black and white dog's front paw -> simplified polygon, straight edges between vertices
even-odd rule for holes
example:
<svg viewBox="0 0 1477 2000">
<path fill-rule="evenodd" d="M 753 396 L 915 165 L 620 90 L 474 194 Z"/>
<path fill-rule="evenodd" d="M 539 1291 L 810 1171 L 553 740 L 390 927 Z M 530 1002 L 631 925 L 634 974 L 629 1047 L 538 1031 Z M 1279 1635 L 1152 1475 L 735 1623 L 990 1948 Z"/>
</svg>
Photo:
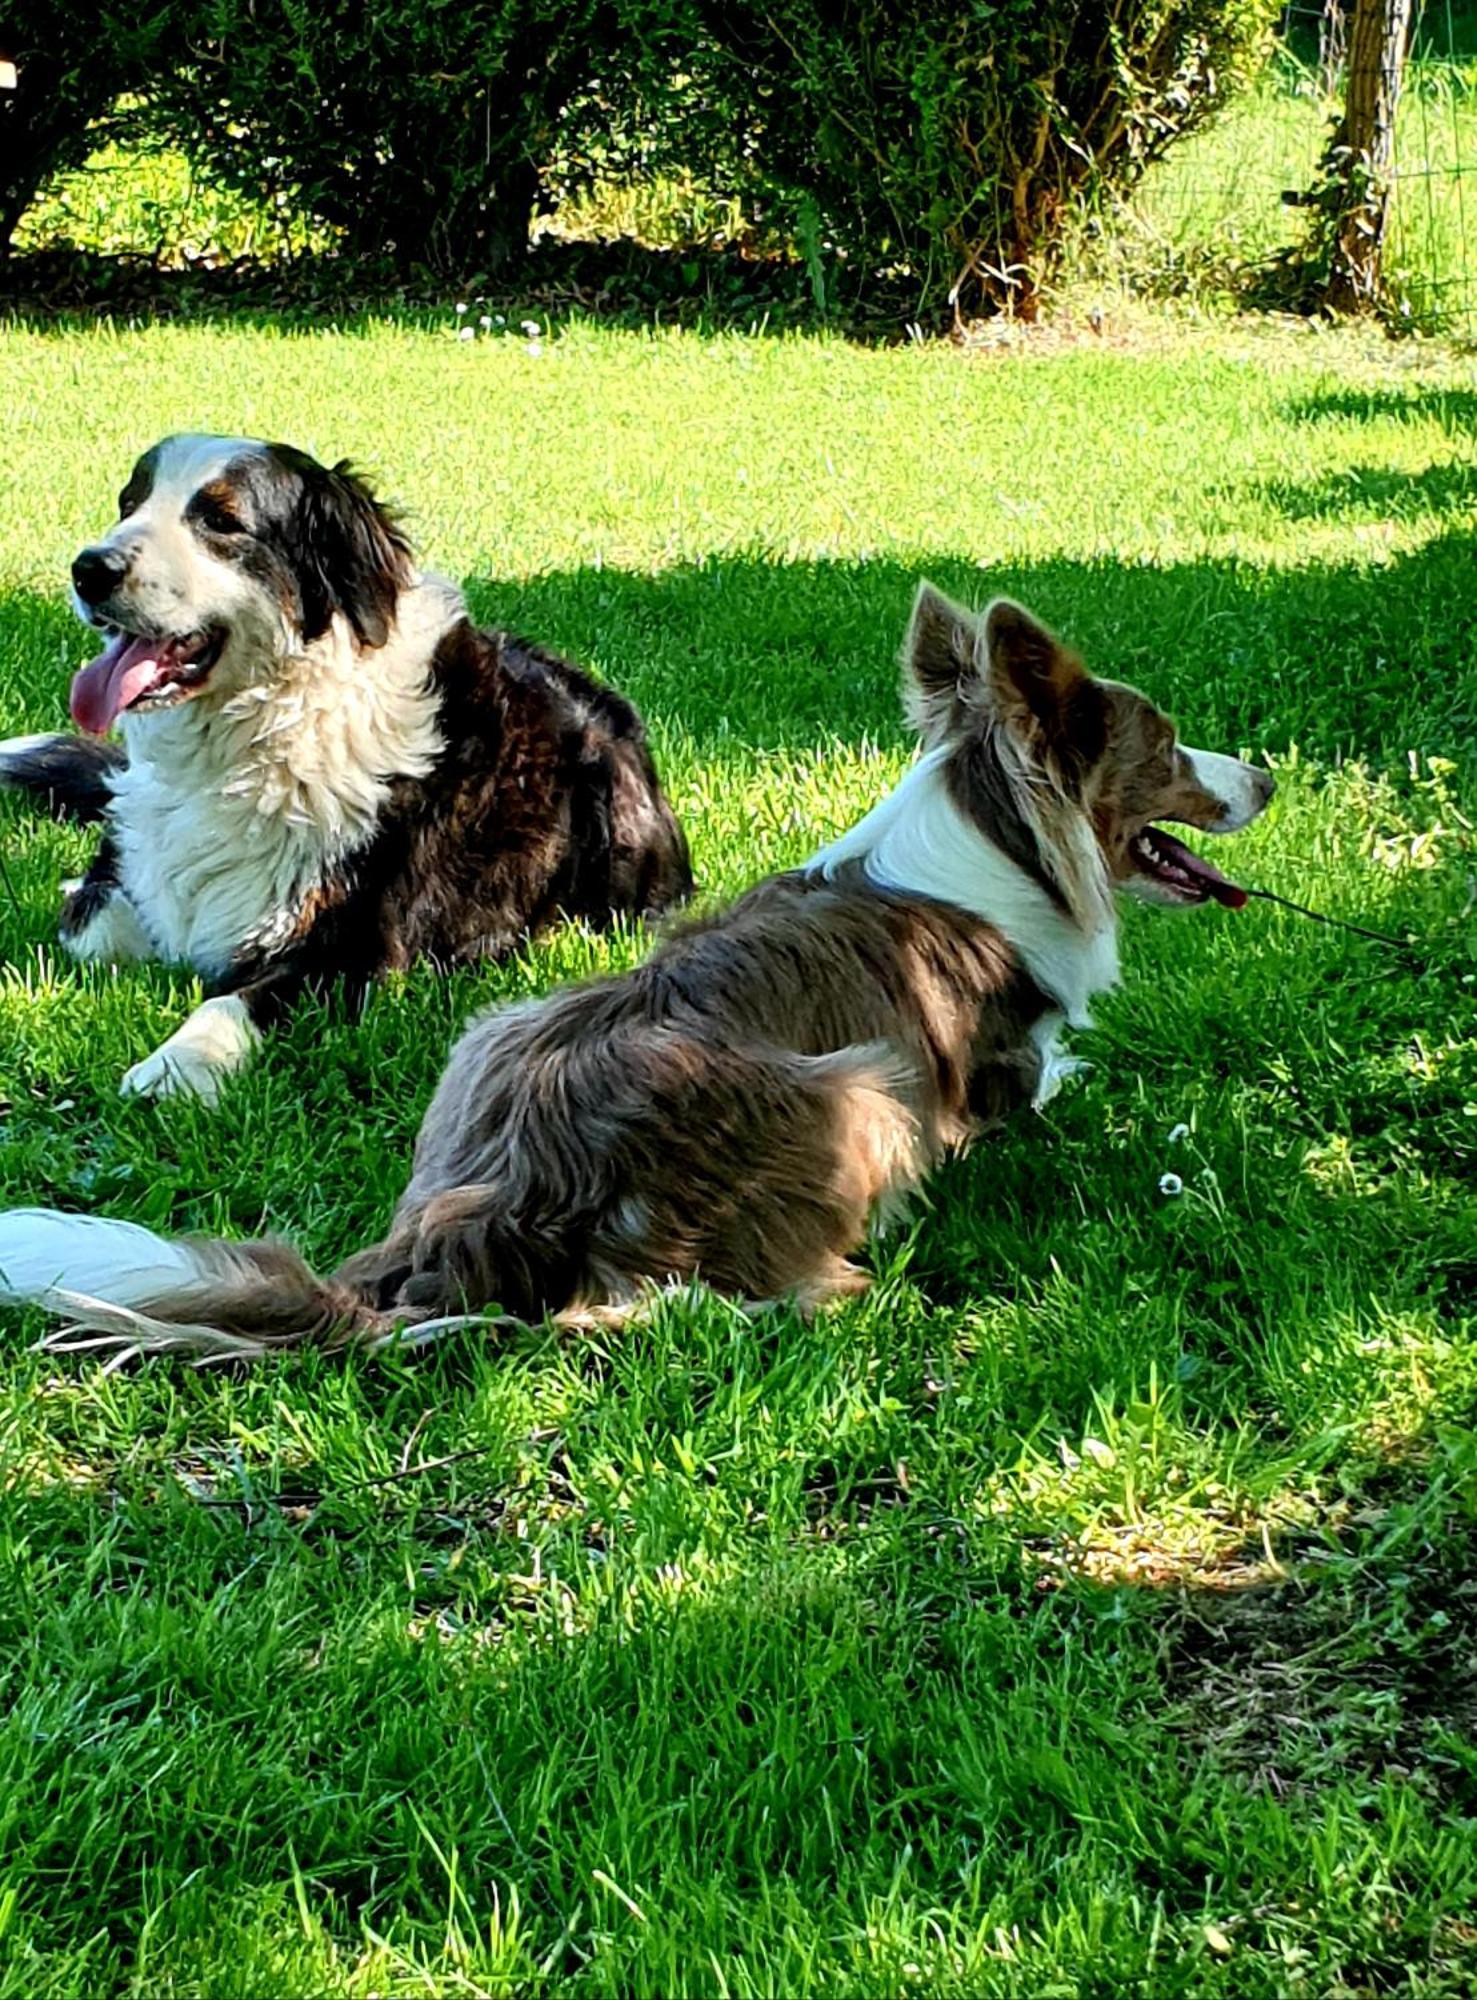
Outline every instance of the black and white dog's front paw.
<svg viewBox="0 0 1477 2000">
<path fill-rule="evenodd" d="M 213 1107 L 226 1078 L 245 1064 L 261 1039 L 244 1002 L 233 996 L 221 996 L 203 1002 L 180 1028 L 154 1052 L 128 1070 L 120 1087 L 123 1095 L 154 1097 L 189 1096 Z"/>
</svg>

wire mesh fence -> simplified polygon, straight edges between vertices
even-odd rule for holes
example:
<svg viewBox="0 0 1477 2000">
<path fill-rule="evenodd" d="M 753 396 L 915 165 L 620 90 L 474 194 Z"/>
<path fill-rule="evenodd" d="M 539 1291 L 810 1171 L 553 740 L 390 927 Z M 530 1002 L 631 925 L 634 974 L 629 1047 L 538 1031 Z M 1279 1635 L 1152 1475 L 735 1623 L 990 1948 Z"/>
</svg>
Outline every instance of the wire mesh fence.
<svg viewBox="0 0 1477 2000">
<path fill-rule="evenodd" d="M 1134 219 L 1161 267 L 1161 281 L 1180 275 L 1187 289 L 1214 268 L 1233 278 L 1264 264 L 1299 240 L 1308 227 L 1306 196 L 1345 102 L 1351 0 L 1292 0 L 1284 14 L 1277 51 L 1266 75 L 1219 118 L 1148 172 L 1134 204 Z M 1412 324 L 1477 340 L 1477 278 L 1469 230 L 1477 220 L 1477 0 L 1417 0 L 1396 123 L 1384 263 L 1391 299 Z"/>
</svg>

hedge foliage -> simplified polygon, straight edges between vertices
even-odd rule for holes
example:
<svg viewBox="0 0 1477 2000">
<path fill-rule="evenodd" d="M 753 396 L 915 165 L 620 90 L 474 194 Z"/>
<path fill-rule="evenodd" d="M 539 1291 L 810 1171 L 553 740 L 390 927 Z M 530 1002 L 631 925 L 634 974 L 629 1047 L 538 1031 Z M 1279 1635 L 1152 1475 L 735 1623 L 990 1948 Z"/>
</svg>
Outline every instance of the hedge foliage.
<svg viewBox="0 0 1477 2000">
<path fill-rule="evenodd" d="M 1009 303 L 1029 313 L 1069 204 L 1086 192 L 1121 185 L 1208 116 L 1265 56 L 1280 0 L 627 0 L 149 0 L 109 30 L 108 60 L 97 62 L 97 0 L 28 0 L 49 26 L 20 52 L 23 97 L 50 122 L 16 181 L 23 191 L 36 163 L 67 164 L 85 147 L 87 126 L 126 90 L 138 94 L 131 116 L 235 188 L 286 196 L 300 212 L 339 231 L 347 252 L 456 277 L 494 273 L 524 256 L 541 171 L 555 154 L 578 172 L 678 166 L 774 222 L 810 263 L 818 297 L 888 288 L 922 316 Z"/>
<path fill-rule="evenodd" d="M 765 178 L 798 192 L 852 266 L 892 265 L 930 306 L 947 297 L 964 317 L 993 302 L 1030 312 L 1069 202 L 1084 193 L 1124 186 L 1175 141 L 1196 127 L 1268 57 L 1279 0 L 787 0 L 775 9 L 757 0 L 702 0 L 704 38 L 726 56 L 733 87 L 760 109 L 758 156 Z"/>
<path fill-rule="evenodd" d="M 111 129 L 121 132 L 130 119 L 116 108 L 158 73 L 165 46 L 176 47 L 181 23 L 171 0 L 134 7 L 111 0 L 22 0 L 22 6 L 0 15 L 0 53 L 16 64 L 17 87 L 0 91 L 0 258 L 6 253 L 12 234 L 41 187 L 53 173 L 79 165 Z"/>
<path fill-rule="evenodd" d="M 494 272 L 526 254 L 530 216 L 561 109 L 586 81 L 602 27 L 600 0 L 196 0 L 190 51 L 153 92 L 154 102 L 196 161 L 231 186 L 250 193 L 285 193 L 299 210 L 341 232 L 347 254 L 445 274 Z"/>
</svg>

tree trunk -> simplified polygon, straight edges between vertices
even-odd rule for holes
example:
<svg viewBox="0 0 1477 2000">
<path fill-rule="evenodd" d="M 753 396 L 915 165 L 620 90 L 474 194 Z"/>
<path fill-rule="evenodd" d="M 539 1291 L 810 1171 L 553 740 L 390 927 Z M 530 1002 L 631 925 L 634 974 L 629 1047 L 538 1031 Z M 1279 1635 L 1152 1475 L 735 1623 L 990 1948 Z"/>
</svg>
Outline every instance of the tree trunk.
<svg viewBox="0 0 1477 2000">
<path fill-rule="evenodd" d="M 1355 0 L 1350 34 L 1344 115 L 1329 151 L 1330 163 L 1343 183 L 1344 199 L 1334 221 L 1334 238 L 1326 302 L 1336 312 L 1359 312 L 1377 309 L 1382 299 L 1382 256 L 1394 155 L 1394 129 L 1415 0 Z"/>
<path fill-rule="evenodd" d="M 1337 88 L 1348 54 L 1348 19 L 1345 0 L 1324 0 L 1319 26 L 1318 76 L 1320 89 L 1324 97 L 1331 97 Z"/>
</svg>

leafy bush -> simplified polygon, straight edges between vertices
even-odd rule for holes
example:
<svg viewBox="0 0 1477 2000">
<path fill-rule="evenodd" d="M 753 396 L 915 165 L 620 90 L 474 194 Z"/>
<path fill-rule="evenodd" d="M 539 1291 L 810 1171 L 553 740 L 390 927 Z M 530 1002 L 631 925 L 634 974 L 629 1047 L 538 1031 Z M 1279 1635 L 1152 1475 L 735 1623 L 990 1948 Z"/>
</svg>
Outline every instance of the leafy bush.
<svg viewBox="0 0 1477 2000">
<path fill-rule="evenodd" d="M 679 62 L 697 77 L 688 87 L 707 115 L 672 135 L 690 167 L 693 131 L 728 148 L 712 169 L 743 175 L 787 199 L 806 258 L 818 264 L 834 249 L 865 283 L 886 271 L 903 280 L 921 313 L 951 300 L 961 315 L 1002 302 L 1030 314 L 1071 197 L 1098 186 L 1123 184 L 1211 113 L 1267 56 L 1279 0 L 772 0 L 693 0 L 684 19 L 675 0 L 629 0 L 633 35 L 648 51 L 648 75 Z"/>
<path fill-rule="evenodd" d="M 108 118 L 114 131 L 126 128 L 128 113 L 113 110 L 120 99 L 143 85 L 154 72 L 161 41 L 166 37 L 168 8 L 124 9 L 92 0 L 28 0 L 0 25 L 0 52 L 17 66 L 16 88 L 0 91 L 0 258 L 7 256 L 16 227 L 42 185 L 54 172 L 79 165 L 104 135 L 98 122 Z"/>
<path fill-rule="evenodd" d="M 1122 185 L 1213 110 L 1265 53 L 1279 0 L 159 0 L 132 25 L 99 16 L 79 0 L 33 0 L 22 89 L 0 113 L 26 144 L 9 148 L 17 214 L 46 169 L 82 156 L 87 122 L 144 75 L 148 97 L 135 116 L 220 183 L 331 233 L 350 256 L 459 276 L 493 272 L 524 255 L 541 169 L 557 159 L 566 191 L 602 177 L 660 172 L 744 204 L 757 246 L 797 243 L 822 305 L 844 284 L 856 297 L 889 293 L 919 317 L 1006 303 L 1030 314 L 1073 196 L 1098 184 Z"/>
<path fill-rule="evenodd" d="M 213 176 L 247 193 L 286 196 L 303 214 L 336 230 L 349 254 L 452 273 L 491 271 L 524 254 L 539 174 L 561 107 L 587 74 L 599 30 L 600 0 L 233 0 L 197 0 L 198 25 L 176 67 L 154 89 L 154 115 Z"/>
</svg>

